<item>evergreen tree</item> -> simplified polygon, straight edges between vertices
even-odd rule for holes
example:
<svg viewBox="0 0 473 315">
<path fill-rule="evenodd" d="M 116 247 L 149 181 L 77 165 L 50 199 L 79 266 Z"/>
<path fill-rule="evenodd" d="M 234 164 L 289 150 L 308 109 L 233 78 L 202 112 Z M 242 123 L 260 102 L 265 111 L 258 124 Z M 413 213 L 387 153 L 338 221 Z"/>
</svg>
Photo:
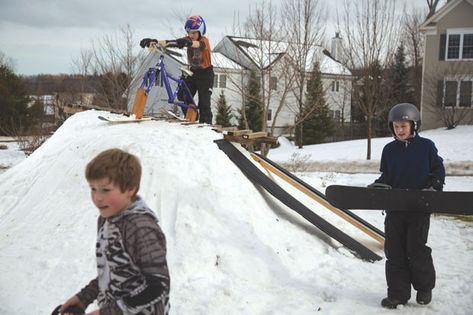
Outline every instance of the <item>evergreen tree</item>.
<svg viewBox="0 0 473 315">
<path fill-rule="evenodd" d="M 248 123 L 248 128 L 254 131 L 261 131 L 262 127 L 262 118 L 263 106 L 261 94 L 261 84 L 254 71 L 251 71 L 248 83 L 246 87 L 245 100 L 244 104 L 245 108 L 245 113 L 246 119 Z M 244 129 L 245 127 L 243 117 L 243 113 L 240 109 L 239 128 Z"/>
<path fill-rule="evenodd" d="M 401 43 L 396 52 L 393 63 L 390 68 L 389 74 L 387 79 L 388 83 L 389 90 L 388 101 L 390 104 L 389 108 L 396 104 L 406 102 L 413 103 L 413 94 L 411 89 L 409 88 L 410 84 L 409 75 L 408 70 L 406 66 L 406 57 L 405 52 L 404 45 Z"/>
<path fill-rule="evenodd" d="M 315 63 L 311 74 L 307 82 L 307 90 L 305 94 L 305 102 L 303 110 L 303 116 L 305 118 L 302 124 L 303 131 L 303 137 L 302 142 L 304 145 L 320 143 L 328 136 L 333 133 L 333 123 L 328 106 L 325 100 L 324 91 L 319 64 Z"/>
<path fill-rule="evenodd" d="M 221 125 L 223 127 L 227 127 L 232 126 L 231 121 L 234 116 L 232 112 L 232 110 L 231 106 L 227 105 L 226 99 L 224 94 L 222 90 L 217 103 L 217 108 L 216 123 L 217 125 Z"/>
<path fill-rule="evenodd" d="M 21 127 L 26 125 L 28 97 L 26 92 L 26 88 L 21 78 L 17 76 L 9 66 L 5 63 L 0 62 L 0 127 L 1 125 L 0 134 L 4 134 L 16 130 L 20 130 Z"/>
</svg>

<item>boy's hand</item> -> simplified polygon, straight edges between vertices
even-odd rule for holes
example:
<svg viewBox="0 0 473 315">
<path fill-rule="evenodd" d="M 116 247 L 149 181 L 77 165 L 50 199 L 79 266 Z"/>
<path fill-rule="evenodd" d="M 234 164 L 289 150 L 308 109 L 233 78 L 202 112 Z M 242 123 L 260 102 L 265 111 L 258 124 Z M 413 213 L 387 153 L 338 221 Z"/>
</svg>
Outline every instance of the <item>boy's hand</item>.
<svg viewBox="0 0 473 315">
<path fill-rule="evenodd" d="M 140 46 L 143 48 L 148 47 L 152 44 L 150 43 L 158 43 L 158 40 L 149 38 L 145 38 L 140 41 Z"/>
<path fill-rule="evenodd" d="M 75 295 L 70 298 L 60 307 L 59 312 L 61 314 L 65 314 L 65 315 L 69 314 L 76 315 L 80 314 L 84 314 L 84 306 L 77 296 Z"/>
</svg>

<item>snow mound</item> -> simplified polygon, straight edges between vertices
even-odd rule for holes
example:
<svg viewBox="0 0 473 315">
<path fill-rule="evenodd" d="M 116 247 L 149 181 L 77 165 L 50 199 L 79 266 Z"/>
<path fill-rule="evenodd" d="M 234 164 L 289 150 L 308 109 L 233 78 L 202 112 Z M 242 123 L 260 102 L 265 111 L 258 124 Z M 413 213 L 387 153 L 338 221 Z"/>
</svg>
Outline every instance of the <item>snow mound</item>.
<svg viewBox="0 0 473 315">
<path fill-rule="evenodd" d="M 223 137 L 208 127 L 190 126 L 160 121 L 149 121 L 136 124 L 109 124 L 96 118 L 106 112 L 89 111 L 74 115 L 42 146 L 25 160 L 0 175 L 0 314 L 49 314 L 55 306 L 76 292 L 95 276 L 95 241 L 97 212 L 89 198 L 89 190 L 83 174 L 85 166 L 98 152 L 114 147 L 126 150 L 138 156 L 144 166 L 140 194 L 157 214 L 167 239 L 169 264 L 171 275 L 171 314 L 313 314 L 319 310 L 334 314 L 347 314 L 357 310 L 364 314 L 379 314 L 379 299 L 385 295 L 384 262 L 370 263 L 361 261 L 333 242 L 254 186 L 212 141 Z M 445 310 L 463 314 L 464 306 L 473 306 L 467 296 L 461 295 L 462 300 L 447 299 L 424 314 Z M 462 291 L 471 289 L 472 276 L 458 278 L 458 270 L 454 268 L 451 277 Z M 451 222 L 444 221 L 440 230 L 461 234 Z M 454 291 L 442 292 L 446 298 L 452 298 Z M 415 308 L 399 314 L 413 314 L 419 311 Z M 457 244 L 466 251 L 472 246 Z M 465 269 L 472 265 L 463 259 Z M 446 254 L 453 256 L 447 249 Z"/>
</svg>

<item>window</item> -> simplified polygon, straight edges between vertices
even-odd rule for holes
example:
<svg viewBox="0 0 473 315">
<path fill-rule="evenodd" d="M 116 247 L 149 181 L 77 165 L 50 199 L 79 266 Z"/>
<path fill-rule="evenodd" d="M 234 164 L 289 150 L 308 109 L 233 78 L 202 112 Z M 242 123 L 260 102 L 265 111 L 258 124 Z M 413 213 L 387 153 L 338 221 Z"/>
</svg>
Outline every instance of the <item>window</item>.
<svg viewBox="0 0 473 315">
<path fill-rule="evenodd" d="M 442 92 L 444 96 L 443 99 L 443 105 L 446 107 L 460 107 L 473 108 L 473 78 L 470 79 L 462 78 L 460 79 L 448 79 L 443 82 L 443 88 L 439 92 L 441 98 Z M 439 82 L 442 83 L 442 81 Z"/>
<path fill-rule="evenodd" d="M 339 81 L 334 81 L 332 82 L 331 91 L 334 92 L 338 92 L 339 90 Z"/>
<path fill-rule="evenodd" d="M 219 87 L 222 88 L 226 88 L 226 75 L 219 75 Z"/>
<path fill-rule="evenodd" d="M 446 81 L 445 84 L 445 99 L 444 106 L 449 107 L 453 107 L 456 105 L 457 87 L 457 82 L 455 81 Z"/>
<path fill-rule="evenodd" d="M 216 88 L 226 88 L 226 75 L 224 74 L 215 74 L 214 77 L 213 87 Z"/>
<path fill-rule="evenodd" d="M 267 121 L 271 121 L 272 119 L 272 109 L 268 109 L 267 114 Z"/>
<path fill-rule="evenodd" d="M 473 59 L 473 34 L 464 34 L 463 41 L 463 46 L 462 55 L 463 59 Z"/>
<path fill-rule="evenodd" d="M 446 47 L 446 60 L 452 60 L 473 59 L 473 31 L 472 27 L 467 29 L 453 29 L 447 30 Z"/>
<path fill-rule="evenodd" d="M 462 107 L 472 107 L 472 85 L 473 81 L 461 81 L 460 85 L 459 106 Z"/>
</svg>

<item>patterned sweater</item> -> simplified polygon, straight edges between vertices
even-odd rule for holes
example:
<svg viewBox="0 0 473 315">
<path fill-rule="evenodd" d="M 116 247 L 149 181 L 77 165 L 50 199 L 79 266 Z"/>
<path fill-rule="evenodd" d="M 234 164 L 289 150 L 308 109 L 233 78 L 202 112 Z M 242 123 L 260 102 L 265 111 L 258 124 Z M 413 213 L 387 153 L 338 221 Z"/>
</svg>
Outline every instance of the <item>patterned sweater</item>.
<svg viewBox="0 0 473 315">
<path fill-rule="evenodd" d="M 168 314 L 169 308 L 169 299 L 170 281 L 166 258 L 166 244 L 165 237 L 157 222 L 157 218 L 139 196 L 135 202 L 118 216 L 105 219 L 100 216 L 98 220 L 98 232 L 96 250 L 98 277 L 94 279 L 76 295 L 86 307 L 97 298 L 101 315 L 119 315 L 123 314 L 158 315 Z"/>
</svg>

